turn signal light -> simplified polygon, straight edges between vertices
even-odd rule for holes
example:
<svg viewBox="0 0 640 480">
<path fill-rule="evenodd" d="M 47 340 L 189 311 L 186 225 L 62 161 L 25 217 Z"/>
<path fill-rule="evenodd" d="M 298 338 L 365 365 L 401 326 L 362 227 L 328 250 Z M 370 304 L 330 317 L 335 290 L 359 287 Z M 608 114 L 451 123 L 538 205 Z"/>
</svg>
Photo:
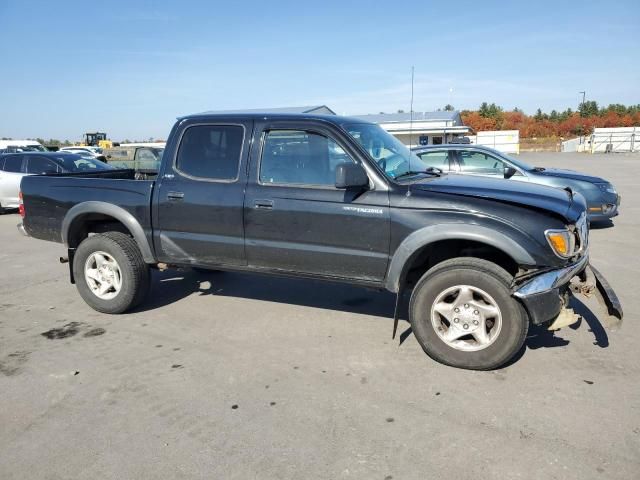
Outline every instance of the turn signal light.
<svg viewBox="0 0 640 480">
<path fill-rule="evenodd" d="M 574 246 L 572 240 L 572 234 L 566 230 L 547 230 L 545 233 L 547 239 L 554 252 L 559 256 L 565 258 L 570 257 L 573 253 Z"/>
</svg>

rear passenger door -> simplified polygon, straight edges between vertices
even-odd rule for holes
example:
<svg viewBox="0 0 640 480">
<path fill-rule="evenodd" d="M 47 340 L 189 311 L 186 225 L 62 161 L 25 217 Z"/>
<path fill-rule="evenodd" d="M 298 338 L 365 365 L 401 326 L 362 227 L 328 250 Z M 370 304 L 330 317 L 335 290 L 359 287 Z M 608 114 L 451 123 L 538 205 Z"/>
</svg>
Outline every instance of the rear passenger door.
<svg viewBox="0 0 640 480">
<path fill-rule="evenodd" d="M 25 155 L 8 155 L 3 158 L 0 156 L 0 205 L 4 208 L 17 208 L 19 203 L 18 198 L 21 180 L 24 175 L 23 164 Z"/>
<path fill-rule="evenodd" d="M 378 281 L 383 279 L 386 271 L 389 251 L 389 192 L 383 188 L 355 191 L 340 190 L 335 188 L 335 170 L 339 163 L 348 162 L 361 163 L 358 154 L 340 134 L 320 124 L 311 123 L 300 129 L 300 123 L 274 122 L 256 122 L 255 130 L 262 135 L 255 137 L 249 178 L 245 199 L 245 230 L 248 265 L 252 267 L 333 277 Z"/>
<path fill-rule="evenodd" d="M 226 121 L 201 123 L 195 120 L 186 120 L 180 127 L 181 131 L 176 150 L 165 154 L 165 161 L 158 179 L 155 196 L 154 243 L 159 260 L 164 262 L 210 266 L 221 265 L 246 265 L 244 249 L 243 202 L 246 179 L 246 166 L 252 130 L 252 121 L 230 119 Z"/>
</svg>

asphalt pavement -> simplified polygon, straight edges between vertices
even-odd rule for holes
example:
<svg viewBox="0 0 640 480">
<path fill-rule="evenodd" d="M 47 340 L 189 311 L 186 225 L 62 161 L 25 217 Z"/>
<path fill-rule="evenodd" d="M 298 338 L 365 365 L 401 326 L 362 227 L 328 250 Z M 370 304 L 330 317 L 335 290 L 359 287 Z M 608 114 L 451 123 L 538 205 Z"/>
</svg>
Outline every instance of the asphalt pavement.
<svg viewBox="0 0 640 480">
<path fill-rule="evenodd" d="M 631 479 L 640 476 L 640 346 L 638 276 L 640 269 L 640 155 L 522 154 L 523 159 L 537 165 L 570 168 L 609 178 L 622 194 L 621 214 L 611 225 L 591 230 L 591 262 L 604 274 L 621 299 L 626 315 L 622 329 L 608 332 L 588 309 L 581 324 L 553 334 L 534 328 L 516 361 L 493 372 L 471 372 L 443 366 L 426 357 L 403 321 L 401 340 L 391 340 L 394 297 L 387 293 L 334 284 L 232 273 L 155 272 L 151 299 L 132 314 L 117 316 L 102 315 L 87 307 L 68 280 L 68 266 L 57 262 L 66 253 L 62 245 L 23 238 L 16 229 L 18 214 L 0 215 L 0 478 L 5 479 L 290 479 L 421 479 L 434 478 Z"/>
</svg>

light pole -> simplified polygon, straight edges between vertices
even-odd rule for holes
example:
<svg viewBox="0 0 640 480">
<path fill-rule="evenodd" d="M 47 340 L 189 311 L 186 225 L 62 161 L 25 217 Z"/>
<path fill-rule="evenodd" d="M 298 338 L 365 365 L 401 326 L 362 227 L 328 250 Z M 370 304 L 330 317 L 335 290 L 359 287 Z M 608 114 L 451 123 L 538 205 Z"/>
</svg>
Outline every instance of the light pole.
<svg viewBox="0 0 640 480">
<path fill-rule="evenodd" d="M 586 91 L 580 91 L 579 93 L 583 94 L 582 95 L 582 102 L 579 108 L 580 114 L 581 117 L 586 116 L 585 107 L 585 101 Z M 585 140 L 584 129 L 583 125 L 581 128 L 582 132 L 581 139 L 581 144 L 584 144 Z"/>
</svg>

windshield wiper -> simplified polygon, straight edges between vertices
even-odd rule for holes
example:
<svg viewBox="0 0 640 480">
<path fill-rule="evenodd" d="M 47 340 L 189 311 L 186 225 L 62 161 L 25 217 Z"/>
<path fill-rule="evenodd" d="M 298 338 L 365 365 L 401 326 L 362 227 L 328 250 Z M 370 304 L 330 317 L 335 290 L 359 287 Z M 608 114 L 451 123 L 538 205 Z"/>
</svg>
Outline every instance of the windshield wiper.
<svg viewBox="0 0 640 480">
<path fill-rule="evenodd" d="M 426 174 L 431 175 L 436 177 L 440 177 L 443 172 L 442 170 L 436 167 L 430 167 L 422 171 L 408 171 L 399 175 L 393 178 L 396 180 L 405 177 L 422 174 Z"/>
</svg>

